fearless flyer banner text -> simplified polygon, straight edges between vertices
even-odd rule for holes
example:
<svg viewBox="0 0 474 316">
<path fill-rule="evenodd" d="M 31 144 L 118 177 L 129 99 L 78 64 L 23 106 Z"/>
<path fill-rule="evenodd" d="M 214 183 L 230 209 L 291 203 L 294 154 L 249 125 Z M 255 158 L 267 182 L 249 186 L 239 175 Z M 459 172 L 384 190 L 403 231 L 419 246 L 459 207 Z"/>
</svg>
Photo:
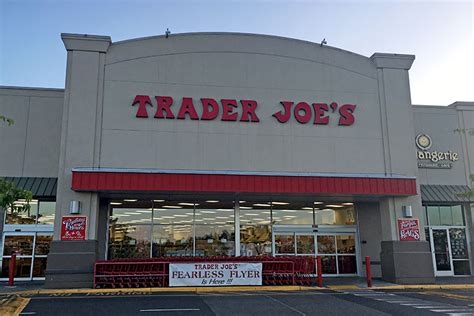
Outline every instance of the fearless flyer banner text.
<svg viewBox="0 0 474 316">
<path fill-rule="evenodd" d="M 87 216 L 63 216 L 61 220 L 61 240 L 86 240 L 86 232 Z"/>
<path fill-rule="evenodd" d="M 227 262 L 223 263 L 202 263 L 180 264 L 174 264 L 170 263 L 169 268 L 169 286 L 221 286 L 244 285 L 262 285 L 262 263 L 238 263 Z"/>
<path fill-rule="evenodd" d="M 417 219 L 398 219 L 399 236 L 401 241 L 407 240 L 418 241 L 420 240 L 420 233 L 419 220 Z"/>
</svg>

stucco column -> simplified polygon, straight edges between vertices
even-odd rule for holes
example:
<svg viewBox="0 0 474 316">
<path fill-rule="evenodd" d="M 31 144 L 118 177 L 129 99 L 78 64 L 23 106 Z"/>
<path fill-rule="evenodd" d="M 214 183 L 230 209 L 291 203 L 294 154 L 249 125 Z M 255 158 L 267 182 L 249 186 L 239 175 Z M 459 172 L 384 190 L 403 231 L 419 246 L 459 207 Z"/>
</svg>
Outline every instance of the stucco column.
<svg viewBox="0 0 474 316">
<path fill-rule="evenodd" d="M 380 108 L 380 118 L 382 134 L 384 167 L 386 175 L 402 175 L 417 178 L 418 172 L 414 139 L 415 135 L 408 72 L 415 58 L 413 55 L 390 54 L 375 53 L 371 59 L 377 69 L 378 93 Z M 380 213 L 382 232 L 381 254 L 382 276 L 386 280 L 399 283 L 428 283 L 434 281 L 429 245 L 425 240 L 423 226 L 420 231 L 422 241 L 399 241 L 397 225 L 397 218 L 403 218 L 403 206 L 412 206 L 413 218 L 423 219 L 423 213 L 421 195 L 406 197 L 393 197 L 382 199 L 380 205 Z M 419 183 L 416 191 L 420 192 Z"/>
<path fill-rule="evenodd" d="M 97 193 L 81 193 L 71 191 L 72 169 L 76 167 L 99 167 L 99 153 L 101 138 L 101 130 L 103 99 L 103 86 L 105 55 L 111 43 L 110 37 L 72 34 L 61 34 L 67 53 L 67 61 L 66 84 L 62 122 L 56 212 L 54 239 L 48 259 L 48 264 L 46 278 L 46 285 L 53 287 L 70 287 L 91 286 L 93 264 L 98 255 L 99 197 Z M 81 201 L 80 215 L 87 216 L 87 229 L 85 241 L 60 241 L 61 217 L 69 214 L 69 204 L 71 200 Z"/>
</svg>

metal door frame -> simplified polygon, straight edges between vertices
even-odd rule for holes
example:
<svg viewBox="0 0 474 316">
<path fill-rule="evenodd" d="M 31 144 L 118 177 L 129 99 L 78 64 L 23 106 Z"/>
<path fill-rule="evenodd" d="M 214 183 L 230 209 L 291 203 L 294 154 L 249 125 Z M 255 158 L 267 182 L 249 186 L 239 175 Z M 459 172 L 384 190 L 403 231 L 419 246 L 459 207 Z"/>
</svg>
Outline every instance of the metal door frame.
<svg viewBox="0 0 474 316">
<path fill-rule="evenodd" d="M 434 271 L 436 277 L 441 276 L 454 276 L 454 269 L 452 255 L 451 245 L 449 233 L 449 228 L 445 226 L 431 226 L 433 227 L 429 227 L 430 241 L 431 250 L 432 254 L 432 259 Z M 446 231 L 446 235 L 447 239 L 446 241 L 448 246 L 449 254 L 450 270 L 448 271 L 438 271 L 437 269 L 435 253 L 434 241 L 433 234 L 433 230 L 442 230 Z"/>
</svg>

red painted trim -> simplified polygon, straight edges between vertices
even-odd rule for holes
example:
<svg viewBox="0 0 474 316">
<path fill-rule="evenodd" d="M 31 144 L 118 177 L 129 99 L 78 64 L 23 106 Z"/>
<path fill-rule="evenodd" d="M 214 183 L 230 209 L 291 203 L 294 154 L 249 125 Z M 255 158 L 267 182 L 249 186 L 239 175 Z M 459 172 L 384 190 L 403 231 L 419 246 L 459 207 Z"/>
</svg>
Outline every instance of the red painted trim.
<svg viewBox="0 0 474 316">
<path fill-rule="evenodd" d="M 284 193 L 301 194 L 349 194 L 372 195 L 398 195 L 405 196 L 417 194 L 415 179 L 339 177 L 305 176 L 279 176 L 255 175 L 194 174 L 145 173 L 107 172 L 89 172 L 73 171 L 72 178 L 72 190 L 79 191 L 167 191 L 196 192 Z"/>
</svg>

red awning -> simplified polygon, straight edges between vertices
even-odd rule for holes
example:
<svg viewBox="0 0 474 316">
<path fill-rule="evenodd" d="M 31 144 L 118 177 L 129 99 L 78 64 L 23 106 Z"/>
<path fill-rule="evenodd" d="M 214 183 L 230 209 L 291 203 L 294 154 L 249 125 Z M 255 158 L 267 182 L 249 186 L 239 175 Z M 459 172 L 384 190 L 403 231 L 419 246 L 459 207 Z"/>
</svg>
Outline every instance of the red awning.
<svg viewBox="0 0 474 316">
<path fill-rule="evenodd" d="M 126 169 L 96 169 L 78 168 L 72 170 L 72 190 L 94 192 L 127 192 L 131 191 L 154 192 L 164 191 L 189 192 L 223 192 L 312 194 L 365 195 L 389 195 L 402 196 L 417 195 L 416 179 L 412 177 L 376 175 L 348 175 L 326 174 L 255 173 L 225 172 L 221 173 L 213 171 L 206 173 L 202 171 L 183 171 Z"/>
</svg>

